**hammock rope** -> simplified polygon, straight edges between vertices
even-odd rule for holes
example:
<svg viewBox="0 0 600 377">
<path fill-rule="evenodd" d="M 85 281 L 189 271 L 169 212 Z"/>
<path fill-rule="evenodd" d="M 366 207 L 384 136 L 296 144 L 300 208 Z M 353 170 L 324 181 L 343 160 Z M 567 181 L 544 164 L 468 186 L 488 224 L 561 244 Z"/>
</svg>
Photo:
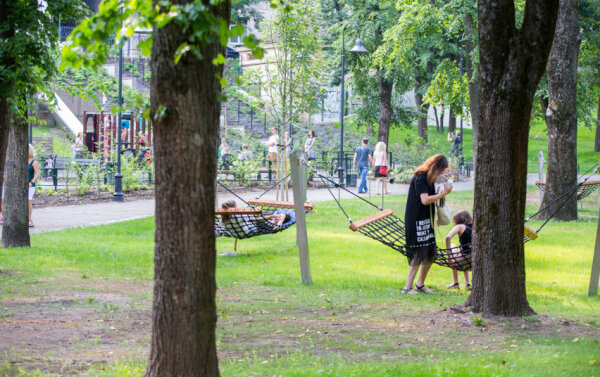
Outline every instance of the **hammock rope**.
<svg viewBox="0 0 600 377">
<path fill-rule="evenodd" d="M 286 229 L 295 224 L 296 220 L 293 203 L 276 201 L 260 200 L 264 193 L 254 200 L 245 200 L 228 187 L 217 180 L 218 184 L 245 204 L 247 208 L 231 208 L 227 209 L 217 208 L 215 211 L 215 231 L 218 235 L 238 239 L 244 239 L 269 234 L 277 233 Z M 279 226 L 272 220 L 274 215 L 284 213 L 290 216 L 290 220 Z M 307 203 L 304 205 L 306 213 L 312 211 L 315 207 L 311 204 Z M 273 186 L 267 189 L 267 192 L 289 176 L 289 174 Z"/>
</svg>

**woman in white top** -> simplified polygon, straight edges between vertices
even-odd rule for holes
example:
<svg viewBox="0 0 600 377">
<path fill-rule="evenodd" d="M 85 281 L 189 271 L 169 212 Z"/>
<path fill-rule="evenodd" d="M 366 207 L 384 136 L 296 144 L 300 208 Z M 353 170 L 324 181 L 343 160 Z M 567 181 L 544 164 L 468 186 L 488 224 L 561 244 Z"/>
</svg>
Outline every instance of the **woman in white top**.
<svg viewBox="0 0 600 377">
<path fill-rule="evenodd" d="M 387 171 L 383 174 L 381 174 L 381 167 L 388 168 L 388 163 L 386 149 L 386 144 L 383 142 L 378 142 L 375 147 L 375 150 L 373 154 L 373 163 L 374 175 L 376 179 L 376 184 L 375 191 L 379 196 L 379 182 L 383 181 L 382 188 L 386 195 L 390 193 L 387 188 L 387 180 L 382 179 L 387 177 Z"/>
</svg>

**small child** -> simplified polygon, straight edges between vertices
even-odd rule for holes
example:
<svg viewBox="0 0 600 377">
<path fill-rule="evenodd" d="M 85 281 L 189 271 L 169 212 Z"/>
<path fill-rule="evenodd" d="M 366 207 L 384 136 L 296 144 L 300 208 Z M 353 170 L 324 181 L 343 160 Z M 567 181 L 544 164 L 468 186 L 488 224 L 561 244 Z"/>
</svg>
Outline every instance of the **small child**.
<svg viewBox="0 0 600 377">
<path fill-rule="evenodd" d="M 468 261 L 470 263 L 472 255 L 471 254 L 472 224 L 473 220 L 471 215 L 467 210 L 462 210 L 453 215 L 453 220 L 454 226 L 445 239 L 447 250 L 449 248 L 448 255 L 451 265 L 457 266 L 462 262 Z M 450 289 L 452 288 L 459 289 L 458 272 L 456 269 L 452 269 L 453 282 L 446 287 Z M 468 271 L 463 271 L 465 280 L 466 287 L 470 290 L 471 288 Z M 451 243 L 452 238 L 458 234 L 460 243 L 460 248 Z"/>
</svg>

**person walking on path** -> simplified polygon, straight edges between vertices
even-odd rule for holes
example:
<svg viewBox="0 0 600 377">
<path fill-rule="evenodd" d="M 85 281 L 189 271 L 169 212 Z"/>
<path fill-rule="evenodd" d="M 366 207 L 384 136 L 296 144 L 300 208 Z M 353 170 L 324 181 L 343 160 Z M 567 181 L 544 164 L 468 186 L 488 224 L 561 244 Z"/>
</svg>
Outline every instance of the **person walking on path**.
<svg viewBox="0 0 600 377">
<path fill-rule="evenodd" d="M 353 160 L 353 168 L 356 170 L 358 166 L 359 177 L 360 181 L 358 189 L 358 193 L 364 193 L 368 192 L 367 187 L 366 179 L 369 165 L 373 164 L 373 160 L 371 152 L 371 149 L 367 146 L 368 142 L 368 138 L 362 138 L 362 145 L 356 148 Z"/>
<path fill-rule="evenodd" d="M 376 144 L 375 148 L 375 152 L 373 154 L 373 161 L 374 175 L 376 179 L 376 185 L 375 190 L 377 195 L 379 195 L 379 183 L 382 182 L 382 193 L 388 194 L 390 193 L 387 188 L 387 176 L 388 162 L 387 157 L 386 144 L 380 141 Z"/>
<path fill-rule="evenodd" d="M 413 294 L 418 292 L 429 293 L 433 292 L 425 286 L 425 280 L 429 270 L 436 256 L 437 250 L 434 231 L 435 207 L 435 202 L 449 194 L 452 190 L 452 186 L 445 185 L 440 195 L 435 193 L 435 182 L 448 166 L 448 160 L 444 155 L 438 154 L 431 157 L 416 169 L 410 183 L 405 214 L 406 250 L 409 263 L 409 270 L 405 285 L 402 290 L 403 294 L 409 293 Z M 420 266 L 421 270 L 415 288 L 411 288 Z"/>
<path fill-rule="evenodd" d="M 35 155 L 35 150 L 31 144 L 29 144 L 29 158 L 28 162 L 29 182 L 28 200 L 29 212 L 29 227 L 33 227 L 35 225 L 32 221 L 32 200 L 35 193 L 35 183 L 40 177 L 40 172 L 38 162 L 34 159 Z"/>
</svg>

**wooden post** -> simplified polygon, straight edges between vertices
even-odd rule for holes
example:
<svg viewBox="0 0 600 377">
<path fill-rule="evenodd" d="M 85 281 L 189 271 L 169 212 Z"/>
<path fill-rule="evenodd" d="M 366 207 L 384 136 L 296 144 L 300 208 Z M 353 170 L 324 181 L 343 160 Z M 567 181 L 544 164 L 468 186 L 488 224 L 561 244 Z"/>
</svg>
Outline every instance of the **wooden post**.
<svg viewBox="0 0 600 377">
<path fill-rule="evenodd" d="M 600 221 L 599 219 L 597 230 L 596 240 L 591 272 L 588 294 L 589 297 L 596 296 L 598 295 L 598 290 L 600 275 Z M 599 200 L 599 214 L 600 212 L 600 198 Z"/>
<path fill-rule="evenodd" d="M 545 182 L 544 169 L 544 156 L 543 151 L 540 150 L 538 153 L 538 181 L 543 182 Z M 543 190 L 539 190 L 540 204 L 540 206 L 543 200 L 544 192 Z"/>
<path fill-rule="evenodd" d="M 292 182 L 292 186 L 294 201 L 296 220 L 297 247 L 298 245 L 302 282 L 305 284 L 312 284 L 311 276 L 307 235 L 306 221 L 304 209 L 304 193 L 306 189 L 306 185 L 307 169 L 306 164 L 308 157 L 304 151 L 297 150 L 290 155 L 290 162 Z"/>
</svg>

